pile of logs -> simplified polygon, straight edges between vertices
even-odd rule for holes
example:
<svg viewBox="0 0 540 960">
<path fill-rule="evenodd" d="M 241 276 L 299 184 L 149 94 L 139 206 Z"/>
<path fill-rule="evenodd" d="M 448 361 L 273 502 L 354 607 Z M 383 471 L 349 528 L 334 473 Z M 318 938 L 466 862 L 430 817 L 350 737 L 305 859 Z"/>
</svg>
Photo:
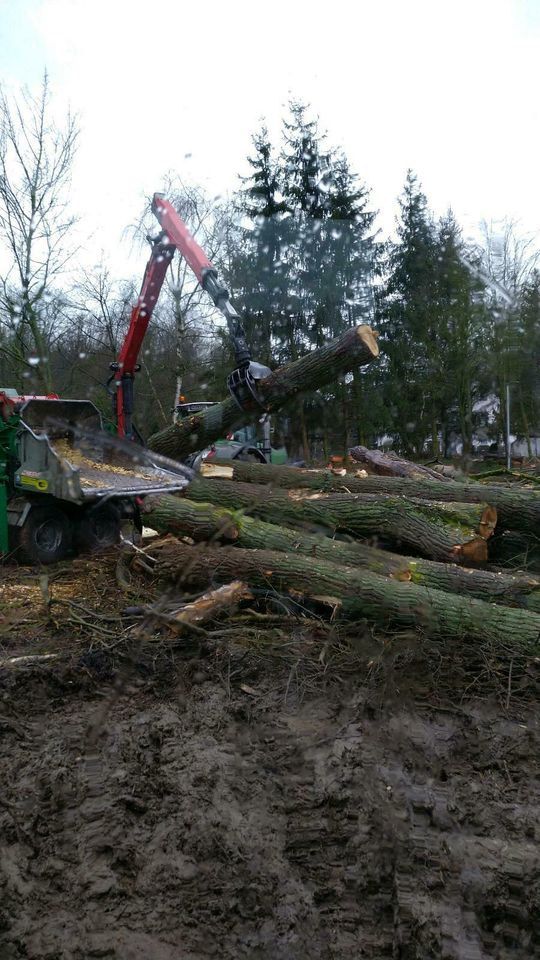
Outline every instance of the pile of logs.
<svg viewBox="0 0 540 960">
<path fill-rule="evenodd" d="M 327 608 L 329 616 L 366 619 L 382 627 L 416 627 L 431 636 L 501 644 L 533 654 L 540 653 L 540 576 L 493 566 L 490 546 L 507 530 L 511 537 L 526 538 L 540 526 L 540 490 L 461 482 L 390 455 L 355 446 L 350 452 L 352 463 L 348 470 L 296 469 L 248 462 L 205 460 L 199 474 L 181 495 L 148 496 L 144 503 L 144 524 L 167 537 L 151 543 L 145 552 L 155 577 L 170 581 L 216 587 L 238 581 L 249 591 L 287 594 Z M 261 381 L 261 394 L 270 412 L 299 392 L 311 389 L 378 356 L 376 337 L 368 327 L 360 327 Z M 155 435 L 149 443 L 158 452 L 179 459 L 211 442 L 245 419 L 230 399 Z"/>
</svg>

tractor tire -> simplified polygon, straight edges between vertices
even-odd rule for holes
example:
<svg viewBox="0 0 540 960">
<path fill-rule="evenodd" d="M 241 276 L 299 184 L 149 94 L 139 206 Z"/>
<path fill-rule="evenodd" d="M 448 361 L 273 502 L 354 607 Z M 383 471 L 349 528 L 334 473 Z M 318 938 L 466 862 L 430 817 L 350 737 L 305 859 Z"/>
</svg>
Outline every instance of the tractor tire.
<svg viewBox="0 0 540 960">
<path fill-rule="evenodd" d="M 118 543 L 120 538 L 120 515 L 117 509 L 112 505 L 108 503 L 101 506 L 88 507 L 84 512 L 78 522 L 76 529 L 76 545 L 79 552 L 84 553 L 98 553 Z"/>
<path fill-rule="evenodd" d="M 233 460 L 237 460 L 242 462 L 257 463 L 267 463 L 266 457 L 264 455 L 261 451 L 254 447 L 247 446 L 240 450 L 236 455 L 232 457 Z"/>
<path fill-rule="evenodd" d="M 35 564 L 51 564 L 63 560 L 71 549 L 72 538 L 70 521 L 64 512 L 56 506 L 43 505 L 32 507 L 22 527 L 18 530 L 16 556 L 19 562 Z"/>
</svg>

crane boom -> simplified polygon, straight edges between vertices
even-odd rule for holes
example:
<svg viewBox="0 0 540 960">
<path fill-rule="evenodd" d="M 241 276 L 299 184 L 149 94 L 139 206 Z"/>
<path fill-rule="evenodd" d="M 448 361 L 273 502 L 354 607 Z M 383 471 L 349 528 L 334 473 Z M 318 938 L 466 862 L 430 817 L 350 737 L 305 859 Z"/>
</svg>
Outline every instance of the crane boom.
<svg viewBox="0 0 540 960">
<path fill-rule="evenodd" d="M 220 284 L 216 269 L 191 234 L 172 204 L 157 192 L 153 198 L 151 208 L 163 230 L 152 242 L 152 251 L 146 267 L 140 292 L 131 313 L 130 324 L 117 360 L 109 365 L 116 388 L 113 399 L 114 414 L 119 435 L 131 438 L 133 434 L 134 376 L 139 371 L 138 356 L 168 269 L 176 250 L 186 260 L 196 278 L 225 318 L 233 346 L 237 368 L 228 376 L 227 383 L 230 393 L 242 410 L 249 412 L 257 409 L 265 410 L 257 391 L 257 380 L 271 373 L 267 367 L 252 361 L 241 319 L 230 301 L 227 289 Z"/>
</svg>

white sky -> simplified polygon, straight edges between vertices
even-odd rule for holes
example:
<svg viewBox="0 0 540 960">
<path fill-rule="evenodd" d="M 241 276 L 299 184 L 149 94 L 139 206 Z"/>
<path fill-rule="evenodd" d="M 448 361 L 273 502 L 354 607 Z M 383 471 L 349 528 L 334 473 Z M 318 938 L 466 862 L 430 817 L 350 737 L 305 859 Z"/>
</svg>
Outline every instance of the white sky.
<svg viewBox="0 0 540 960">
<path fill-rule="evenodd" d="M 285 104 L 291 95 L 309 100 L 334 144 L 343 146 L 352 165 L 372 189 L 372 204 L 382 212 L 378 223 L 386 233 L 391 229 L 407 166 L 417 171 L 432 207 L 438 215 L 451 205 L 468 234 L 482 218 L 519 217 L 524 232 L 540 230 L 539 96 L 540 0 L 334 0 L 330 4 L 309 0 L 206 0 L 201 4 L 179 0 L 153 4 L 136 0 L 0 0 L 0 79 L 10 87 L 37 84 L 45 66 L 60 108 L 68 102 L 79 115 L 82 131 L 73 184 L 72 209 L 80 215 L 86 267 L 98 259 L 102 248 L 115 274 L 141 276 L 145 255 L 122 233 L 139 215 L 145 198 L 158 189 L 167 170 L 205 182 L 213 193 L 233 191 L 250 149 L 250 137 L 264 115 L 277 139 Z"/>
</svg>

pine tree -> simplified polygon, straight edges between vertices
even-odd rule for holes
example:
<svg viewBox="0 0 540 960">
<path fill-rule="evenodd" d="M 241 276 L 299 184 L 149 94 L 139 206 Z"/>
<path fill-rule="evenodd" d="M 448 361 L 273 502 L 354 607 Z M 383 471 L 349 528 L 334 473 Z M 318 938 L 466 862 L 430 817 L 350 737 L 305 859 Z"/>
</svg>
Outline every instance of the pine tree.
<svg viewBox="0 0 540 960">
<path fill-rule="evenodd" d="M 472 451 L 474 420 L 473 415 L 474 401 L 486 393 L 488 388 L 482 343 L 486 317 L 483 296 L 483 287 L 469 267 L 459 227 L 451 211 L 439 221 L 437 237 L 438 254 L 437 261 L 437 306 L 440 352 L 436 388 L 442 404 L 441 429 L 445 453 L 450 429 L 455 428 L 461 435 L 464 456 L 469 456 Z"/>
<path fill-rule="evenodd" d="M 420 456 L 430 435 L 434 452 L 438 452 L 438 436 L 442 403 L 440 392 L 440 379 L 437 372 L 442 342 L 441 333 L 437 320 L 437 248 L 434 224 L 428 210 L 426 198 L 419 186 L 416 176 L 409 169 L 400 202 L 400 217 L 397 230 L 398 241 L 388 245 L 388 278 L 384 289 L 380 319 L 388 361 L 386 391 L 386 400 L 392 415 L 392 433 L 405 452 L 412 456 Z"/>
<path fill-rule="evenodd" d="M 267 129 L 264 125 L 252 138 L 254 154 L 247 159 L 252 171 L 250 176 L 241 178 L 244 185 L 237 199 L 237 206 L 240 214 L 251 221 L 248 226 L 243 226 L 238 232 L 230 266 L 230 281 L 243 314 L 245 329 L 253 352 L 261 362 L 272 364 L 275 351 L 275 328 L 286 307 L 287 287 L 281 255 L 283 244 L 283 217 L 287 210 L 281 191 L 278 167 L 274 159 Z"/>
<path fill-rule="evenodd" d="M 253 138 L 254 154 L 249 160 L 251 175 L 245 178 L 238 199 L 239 212 L 251 222 L 240 231 L 240 252 L 232 259 L 231 286 L 244 313 L 250 341 L 260 359 L 282 363 L 296 359 L 299 355 L 341 332 L 347 324 L 372 320 L 372 259 L 375 246 L 371 233 L 375 213 L 369 212 L 369 193 L 350 169 L 343 152 L 329 150 L 315 120 L 307 119 L 307 107 L 294 102 L 284 123 L 283 145 L 276 163 L 265 127 Z M 308 432 L 320 433 L 325 418 L 330 426 L 338 417 L 348 419 L 353 392 L 358 401 L 352 419 L 357 418 L 360 390 L 348 384 L 337 384 L 335 392 L 301 403 L 291 417 L 297 431 L 296 443 L 308 455 Z"/>
<path fill-rule="evenodd" d="M 532 457 L 531 432 L 537 431 L 540 426 L 540 273 L 535 268 L 522 287 L 519 304 L 519 342 L 517 356 L 517 368 L 514 373 L 515 383 L 517 387 L 518 413 L 519 425 L 528 443 L 528 455 Z"/>
</svg>

